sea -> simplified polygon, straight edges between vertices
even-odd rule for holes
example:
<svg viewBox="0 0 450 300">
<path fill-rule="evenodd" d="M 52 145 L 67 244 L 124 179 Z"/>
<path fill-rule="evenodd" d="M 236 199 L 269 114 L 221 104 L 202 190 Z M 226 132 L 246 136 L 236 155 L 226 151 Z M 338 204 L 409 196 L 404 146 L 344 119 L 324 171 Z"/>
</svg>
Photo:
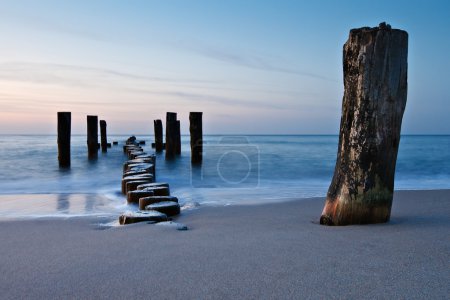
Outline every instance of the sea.
<svg viewBox="0 0 450 300">
<path fill-rule="evenodd" d="M 190 136 L 182 136 L 182 154 L 171 160 L 166 160 L 164 152 L 156 154 L 156 181 L 170 183 L 171 194 L 179 198 L 183 210 L 190 210 L 205 206 L 250 205 L 284 201 L 296 198 L 325 197 L 333 174 L 336 160 L 338 140 L 338 135 L 205 135 L 204 140 L 204 156 L 202 165 L 190 165 Z M 53 135 L 0 135 L 0 218 L 76 217 L 81 216 L 114 216 L 124 211 L 136 209 L 126 204 L 126 199 L 120 192 L 123 164 L 127 159 L 122 146 L 128 137 L 124 135 L 108 135 L 108 142 L 118 141 L 119 145 L 113 146 L 105 153 L 99 151 L 97 159 L 88 159 L 86 135 L 73 135 L 71 139 L 71 168 L 60 168 L 57 159 L 57 138 Z M 402 135 L 400 144 L 395 177 L 395 190 L 450 189 L 450 135 Z M 138 140 L 145 141 L 144 149 L 145 153 L 155 153 L 152 148 L 153 136 L 136 136 Z"/>
</svg>

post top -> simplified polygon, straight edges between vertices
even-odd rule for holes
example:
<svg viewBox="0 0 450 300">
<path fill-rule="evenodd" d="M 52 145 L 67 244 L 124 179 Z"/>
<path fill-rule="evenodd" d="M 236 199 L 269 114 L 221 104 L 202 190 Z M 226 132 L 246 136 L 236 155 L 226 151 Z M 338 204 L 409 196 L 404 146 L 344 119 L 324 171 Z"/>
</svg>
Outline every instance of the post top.
<svg viewBox="0 0 450 300">
<path fill-rule="evenodd" d="M 406 31 L 399 29 L 393 29 L 390 24 L 388 24 L 385 22 L 381 22 L 378 27 L 367 27 L 355 28 L 350 30 L 350 34 L 354 34 L 366 32 L 383 31 L 389 31 L 402 32 L 407 33 Z"/>
</svg>

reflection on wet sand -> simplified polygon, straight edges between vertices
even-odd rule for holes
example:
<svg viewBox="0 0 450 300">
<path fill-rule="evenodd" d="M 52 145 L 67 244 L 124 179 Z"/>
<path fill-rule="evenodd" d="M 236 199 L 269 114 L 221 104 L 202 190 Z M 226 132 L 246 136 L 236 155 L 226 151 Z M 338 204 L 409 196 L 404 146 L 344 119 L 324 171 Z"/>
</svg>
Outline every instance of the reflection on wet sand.
<svg viewBox="0 0 450 300">
<path fill-rule="evenodd" d="M 28 218 L 41 217 L 62 217 L 85 216 L 103 216 L 114 215 L 123 210 L 124 201 L 116 199 L 110 199 L 103 195 L 95 194 L 26 194 L 22 195 L 0 195 L 0 219 Z"/>
<path fill-rule="evenodd" d="M 70 205 L 69 198 L 70 194 L 59 194 L 57 197 L 57 212 L 67 214 L 69 210 Z"/>
</svg>

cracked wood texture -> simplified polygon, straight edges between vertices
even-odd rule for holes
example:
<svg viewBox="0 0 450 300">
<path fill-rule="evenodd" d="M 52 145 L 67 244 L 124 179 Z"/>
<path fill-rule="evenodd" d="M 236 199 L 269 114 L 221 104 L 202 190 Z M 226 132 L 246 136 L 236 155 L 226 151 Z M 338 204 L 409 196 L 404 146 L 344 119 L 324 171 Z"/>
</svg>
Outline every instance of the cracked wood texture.
<svg viewBox="0 0 450 300">
<path fill-rule="evenodd" d="M 379 27 L 371 28 L 367 27 L 351 30 L 349 37 L 343 48 L 344 92 L 337 159 L 333 178 L 328 191 L 324 208 L 319 223 L 326 225 L 342 225 L 380 223 L 389 221 L 393 197 L 395 171 L 402 120 L 407 98 L 407 67 L 408 35 L 406 31 L 394 29 L 382 22 Z"/>
</svg>

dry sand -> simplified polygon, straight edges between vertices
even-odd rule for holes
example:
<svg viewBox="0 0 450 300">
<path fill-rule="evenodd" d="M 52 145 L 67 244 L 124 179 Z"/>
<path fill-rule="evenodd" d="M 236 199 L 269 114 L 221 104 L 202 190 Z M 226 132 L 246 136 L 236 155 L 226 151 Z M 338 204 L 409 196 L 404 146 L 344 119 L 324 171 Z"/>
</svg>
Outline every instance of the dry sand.
<svg viewBox="0 0 450 300">
<path fill-rule="evenodd" d="M 90 218 L 75 218 L 64 220 L 29 220 L 0 222 L 0 299 L 16 298 L 118 298 L 189 299 L 284 299 L 327 298 L 356 299 L 367 298 L 414 299 L 448 299 L 450 292 L 450 191 L 405 191 L 396 193 L 390 224 L 338 227 L 325 227 L 312 223 L 319 217 L 324 201 L 320 199 L 298 200 L 284 203 L 253 206 L 206 207 L 185 213 L 177 220 L 189 226 L 189 231 L 179 231 L 154 225 L 140 224 L 102 230 L 96 225 L 101 220 Z"/>
</svg>

